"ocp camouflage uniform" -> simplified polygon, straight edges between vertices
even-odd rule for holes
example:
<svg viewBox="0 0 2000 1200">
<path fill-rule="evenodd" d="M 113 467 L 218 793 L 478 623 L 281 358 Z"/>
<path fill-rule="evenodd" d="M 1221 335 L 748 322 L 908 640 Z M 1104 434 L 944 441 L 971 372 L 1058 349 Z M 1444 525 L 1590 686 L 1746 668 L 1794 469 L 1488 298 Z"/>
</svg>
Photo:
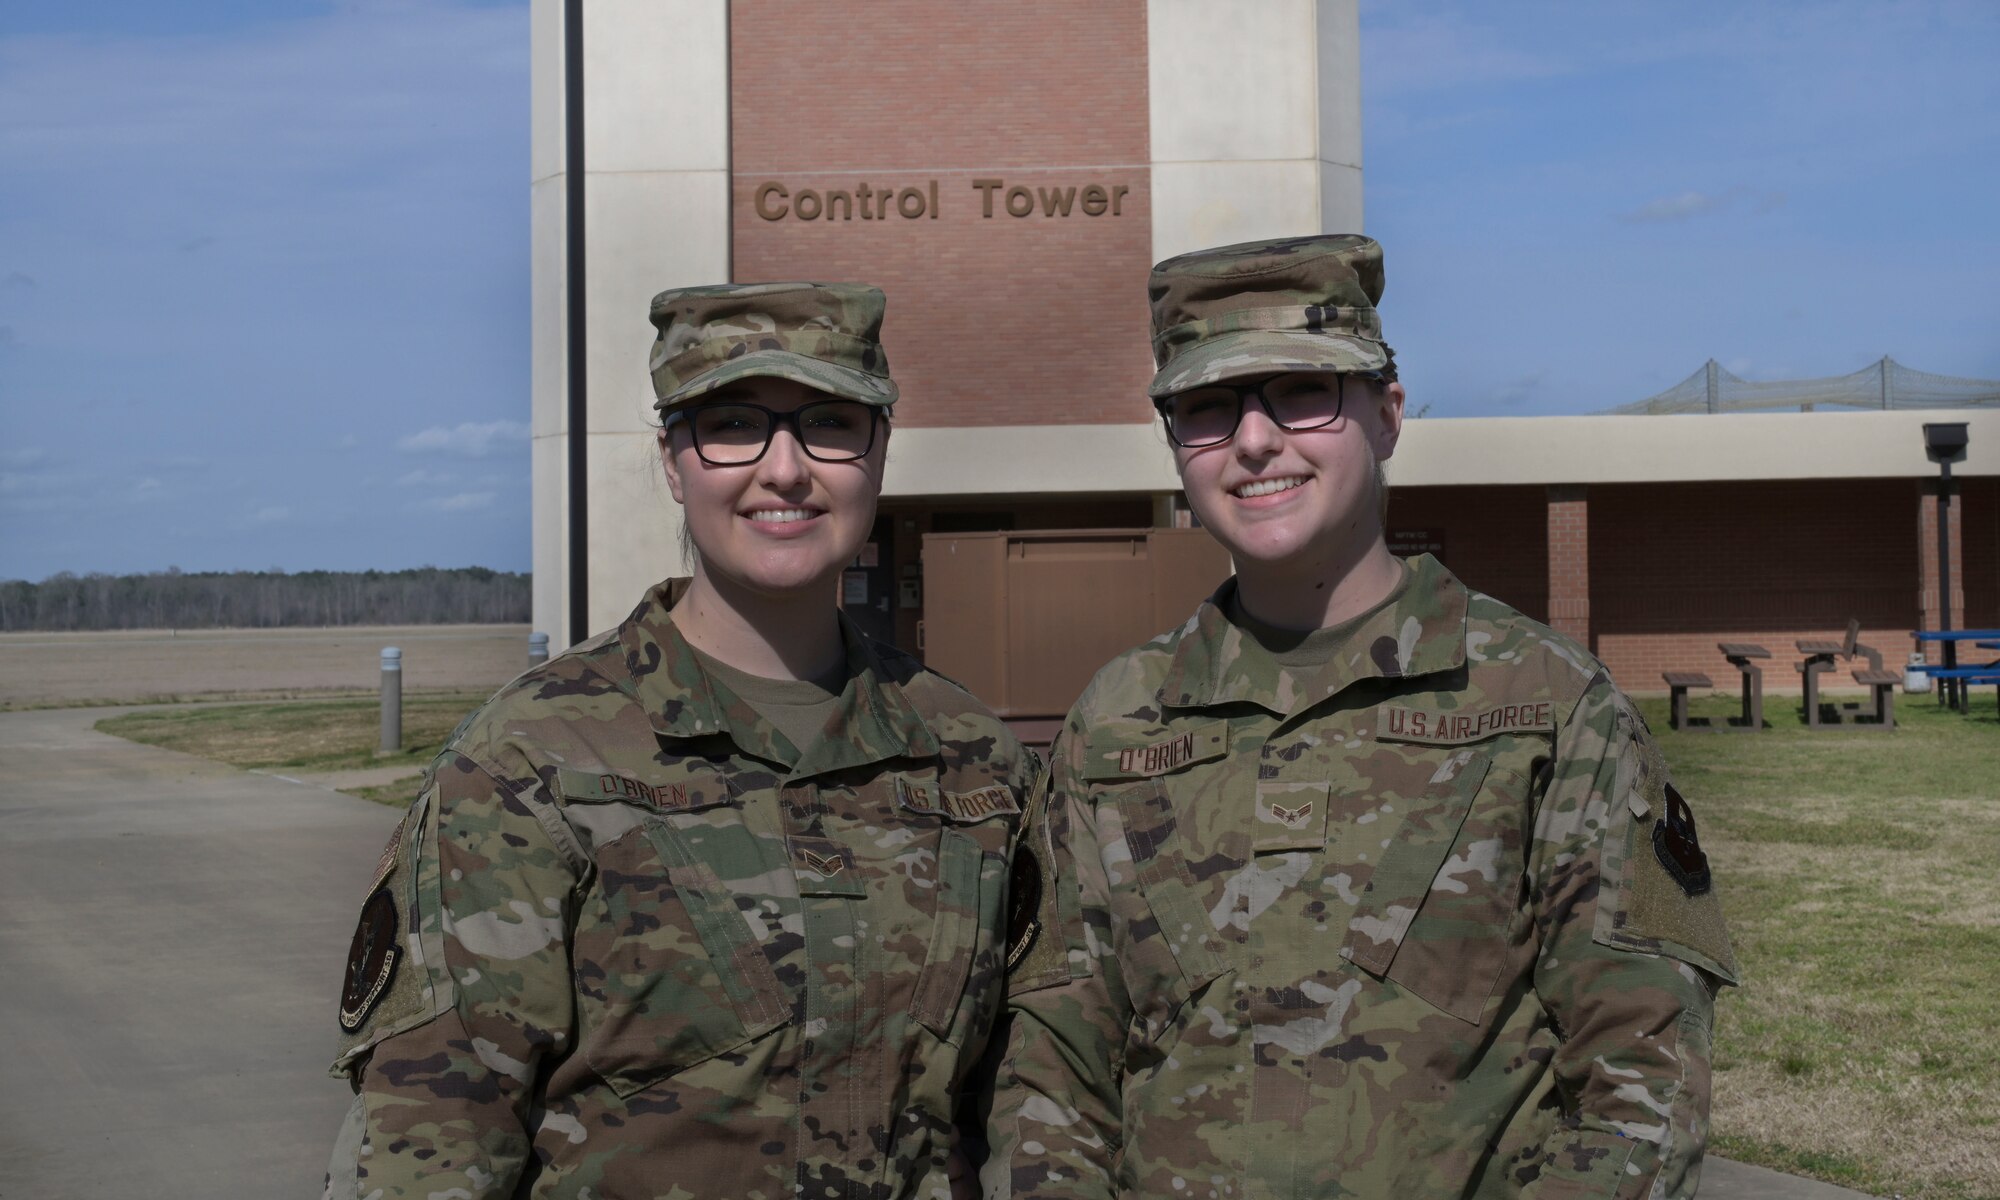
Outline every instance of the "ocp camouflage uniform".
<svg viewBox="0 0 2000 1200">
<path fill-rule="evenodd" d="M 340 1021 L 347 1034 L 336 1067 L 358 1090 L 333 1158 L 330 1197 L 944 1197 L 954 1096 L 994 1022 L 1003 975 L 998 934 L 1010 844 L 1034 762 L 991 714 L 962 690 L 841 623 L 852 680 L 821 738 L 800 750 L 702 669 L 668 613 L 686 581 L 657 587 L 623 625 L 514 680 L 452 736 L 377 870 L 351 956 Z"/>
<path fill-rule="evenodd" d="M 1678 1197 L 1693 1193 L 1706 1124 L 1713 989 L 1735 977 L 1731 952 L 1690 815 L 1640 718 L 1594 659 L 1566 638 L 1462 584 L 1426 555 L 1399 596 L 1359 622 L 1324 668 L 1295 678 L 1223 614 L 1229 584 L 1184 626 L 1117 659 L 1099 674 L 1068 717 L 1022 842 L 1045 876 L 1038 920 L 1020 930 L 984 1182 L 988 1197 Z"/>
</svg>

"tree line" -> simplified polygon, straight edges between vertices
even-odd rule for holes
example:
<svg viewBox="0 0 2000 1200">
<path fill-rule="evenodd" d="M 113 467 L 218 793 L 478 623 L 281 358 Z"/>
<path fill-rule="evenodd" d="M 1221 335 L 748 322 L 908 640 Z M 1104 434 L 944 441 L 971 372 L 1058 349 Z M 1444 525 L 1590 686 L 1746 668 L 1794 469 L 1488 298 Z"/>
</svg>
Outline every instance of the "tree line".
<svg viewBox="0 0 2000 1200">
<path fill-rule="evenodd" d="M 531 620 L 531 575 L 474 567 L 446 569 L 427 567 L 399 571 L 183 572 L 174 567 L 159 573 L 121 575 L 60 573 L 40 582 L 0 581 L 0 631 L 238 628 L 391 624 L 519 623 Z"/>
</svg>

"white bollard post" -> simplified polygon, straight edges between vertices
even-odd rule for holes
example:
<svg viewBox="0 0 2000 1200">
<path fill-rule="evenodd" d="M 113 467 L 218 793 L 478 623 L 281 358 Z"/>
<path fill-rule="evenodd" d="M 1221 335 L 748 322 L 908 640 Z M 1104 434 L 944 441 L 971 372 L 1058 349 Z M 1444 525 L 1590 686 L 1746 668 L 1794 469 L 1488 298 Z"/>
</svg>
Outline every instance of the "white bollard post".
<svg viewBox="0 0 2000 1200">
<path fill-rule="evenodd" d="M 379 754 L 398 754 L 402 748 L 401 702 L 401 684 L 402 678 L 401 649 L 387 646 L 381 652 L 381 716 Z"/>
<path fill-rule="evenodd" d="M 531 632 L 528 639 L 528 665 L 532 667 L 548 660 L 549 654 L 549 634 L 542 632 Z"/>
</svg>

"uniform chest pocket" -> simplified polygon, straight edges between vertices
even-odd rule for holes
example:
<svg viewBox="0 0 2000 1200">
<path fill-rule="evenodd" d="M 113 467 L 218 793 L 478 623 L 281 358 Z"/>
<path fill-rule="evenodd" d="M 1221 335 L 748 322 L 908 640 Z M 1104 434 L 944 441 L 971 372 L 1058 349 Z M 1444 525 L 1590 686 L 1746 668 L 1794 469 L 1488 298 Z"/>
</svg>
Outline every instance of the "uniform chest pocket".
<svg viewBox="0 0 2000 1200">
<path fill-rule="evenodd" d="M 573 967 L 584 1029 L 582 1054 L 618 1095 L 626 1096 L 763 1036 L 795 1019 L 795 1004 L 772 967 L 797 941 L 797 897 L 781 895 L 770 883 L 783 875 L 764 868 L 759 841 L 743 826 L 724 822 L 703 829 L 698 840 L 661 818 L 652 817 L 597 851 L 599 892 L 580 919 Z"/>
<path fill-rule="evenodd" d="M 990 1027 L 1002 983 L 1001 911 L 1006 889 L 1007 851 L 1021 810 L 1018 797 L 998 784 L 954 792 L 931 781 L 898 779 L 898 806 L 918 828 L 936 824 L 938 841 L 933 912 L 929 937 L 909 1008 L 912 1017 L 940 1038 L 960 1047 Z"/>
<path fill-rule="evenodd" d="M 1394 826 L 1371 825 L 1369 836 L 1378 839 L 1379 861 L 1362 889 L 1341 955 L 1367 971 L 1384 977 L 1448 1014 L 1474 1024 L 1481 1022 L 1501 970 L 1527 928 L 1519 916 L 1523 866 L 1521 807 L 1526 781 L 1512 771 L 1493 771 L 1491 759 L 1478 748 L 1395 747 L 1409 754 L 1388 770 L 1389 805 L 1402 817 Z"/>
<path fill-rule="evenodd" d="M 1119 951 L 1131 977 L 1127 981 L 1135 1012 L 1149 1041 L 1159 1041 L 1188 1000 L 1227 970 L 1224 949 L 1208 913 L 1200 903 L 1198 887 L 1184 854 L 1178 819 L 1168 790 L 1161 780 L 1151 779 L 1107 789 L 1099 793 L 1100 821 L 1107 812 L 1115 814 L 1129 859 L 1137 906 L 1123 924 L 1127 944 Z"/>
</svg>

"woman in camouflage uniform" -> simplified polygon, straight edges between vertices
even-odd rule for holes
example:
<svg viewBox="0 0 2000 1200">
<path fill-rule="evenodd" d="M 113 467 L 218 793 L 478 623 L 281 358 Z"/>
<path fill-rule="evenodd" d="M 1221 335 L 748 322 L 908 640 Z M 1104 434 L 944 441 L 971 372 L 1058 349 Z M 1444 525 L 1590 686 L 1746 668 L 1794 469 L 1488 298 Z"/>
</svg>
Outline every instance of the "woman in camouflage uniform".
<svg viewBox="0 0 2000 1200">
<path fill-rule="evenodd" d="M 344 1044 L 335 1068 L 357 1091 L 334 1153 L 326 1194 L 337 1197 L 944 1197 L 958 1085 L 981 1051 L 1000 999 L 999 923 L 1011 842 L 1033 760 L 978 701 L 895 650 L 868 642 L 831 604 L 834 585 L 871 530 L 895 390 L 879 342 L 882 293 L 859 285 L 772 284 L 678 289 L 652 302 L 662 465 L 700 557 L 693 576 L 657 585 L 623 623 L 512 681 L 455 731 L 373 875 L 350 953 L 338 1016 Z"/>
<path fill-rule="evenodd" d="M 1159 405 L 1190 506 L 1236 561 L 1236 575 L 1183 626 L 1113 661 L 1087 688 L 1058 739 L 1015 870 L 1044 876 L 1040 914 L 1012 939 L 1009 1019 L 988 1132 L 994 1152 L 982 1177 L 989 1198 L 1592 1197 L 1688 1196 L 1705 1141 L 1712 994 L 1735 970 L 1694 821 L 1636 713 L 1582 646 L 1459 582 L 1431 556 L 1401 562 L 1386 548 L 1381 463 L 1396 449 L 1404 399 L 1374 306 L 1382 291 L 1380 248 L 1366 237 L 1325 236 L 1202 251 L 1162 263 L 1151 276 Z"/>
</svg>

